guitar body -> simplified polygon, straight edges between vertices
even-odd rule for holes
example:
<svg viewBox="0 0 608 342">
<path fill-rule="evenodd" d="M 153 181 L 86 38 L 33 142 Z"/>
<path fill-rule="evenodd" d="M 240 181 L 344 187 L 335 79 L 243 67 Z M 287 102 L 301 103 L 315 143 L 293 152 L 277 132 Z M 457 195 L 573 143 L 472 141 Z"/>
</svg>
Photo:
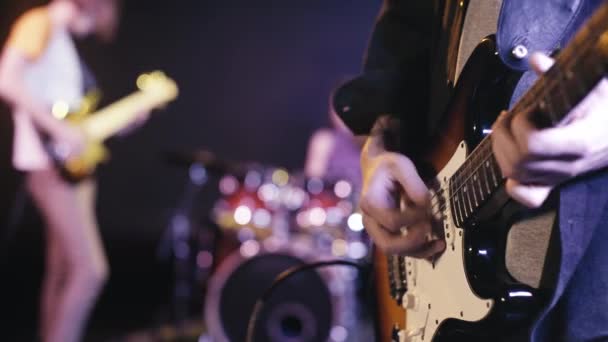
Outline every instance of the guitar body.
<svg viewBox="0 0 608 342">
<path fill-rule="evenodd" d="M 394 297 L 390 287 L 395 285 L 390 283 L 393 277 L 389 274 L 390 261 L 388 257 L 378 249 L 374 248 L 373 256 L 374 278 L 376 293 L 376 311 L 377 341 L 384 342 L 389 342 L 395 340 L 396 334 L 407 327 L 405 325 L 406 319 L 405 309 L 399 305 L 398 299 Z"/>
<path fill-rule="evenodd" d="M 109 153 L 105 147 L 101 142 L 90 140 L 86 142 L 84 149 L 79 154 L 66 157 L 62 157 L 62 152 L 49 138 L 42 134 L 47 140 L 45 143 L 47 151 L 62 177 L 67 181 L 72 183 L 76 183 L 92 176 L 99 164 L 105 161 L 109 158 Z M 53 108 L 52 112 L 57 118 L 76 126 L 82 124 L 98 107 L 101 97 L 101 93 L 97 88 L 88 92 L 83 98 L 80 103 L 77 111 L 69 111 L 68 107 L 60 109 Z"/>
<path fill-rule="evenodd" d="M 92 176 L 100 163 L 106 161 L 109 157 L 109 153 L 105 146 L 101 142 L 95 141 L 88 141 L 83 151 L 82 151 L 77 155 L 65 158 L 61 157 L 51 145 L 47 149 L 59 172 L 63 179 L 72 183 L 77 183 Z"/>
<path fill-rule="evenodd" d="M 443 208 L 441 214 L 443 218 L 438 235 L 443 236 L 447 244 L 446 251 L 434 262 L 407 257 L 400 259 L 402 263 L 400 270 L 393 261 L 386 264 L 386 256 L 376 253 L 375 269 L 377 282 L 379 337 L 381 342 L 398 341 L 429 341 L 488 340 L 494 336 L 504 336 L 515 329 L 530 324 L 534 314 L 542 307 L 541 296 L 536 290 L 518 282 L 508 273 L 505 264 L 506 237 L 513 222 L 528 213 L 499 190 L 483 207 L 478 217 L 462 227 L 457 226 L 449 205 L 449 180 L 464 163 L 469 153 L 482 141 L 501 110 L 507 108 L 514 88 L 520 76 L 506 68 L 498 57 L 493 36 L 481 42 L 470 57 L 457 83 L 454 94 L 442 121 L 442 126 L 433 146 L 423 154 L 429 157 L 421 163 L 437 170 L 422 175 L 434 197 L 434 205 Z M 384 304 L 392 299 L 393 305 Z M 430 167 L 418 167 L 424 171 Z"/>
</svg>

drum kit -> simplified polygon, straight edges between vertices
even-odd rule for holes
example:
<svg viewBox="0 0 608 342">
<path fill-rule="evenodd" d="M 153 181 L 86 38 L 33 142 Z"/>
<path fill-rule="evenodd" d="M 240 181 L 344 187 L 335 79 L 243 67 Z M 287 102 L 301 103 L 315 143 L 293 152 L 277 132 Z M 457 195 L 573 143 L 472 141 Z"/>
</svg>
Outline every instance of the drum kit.
<svg viewBox="0 0 608 342">
<path fill-rule="evenodd" d="M 363 229 L 362 218 L 356 207 L 357 186 L 348 180 L 326 180 L 305 177 L 280 168 L 232 163 L 220 160 L 208 152 L 199 152 L 174 159 L 188 164 L 191 184 L 184 195 L 185 200 L 175 214 L 168 230 L 171 234 L 174 248 L 186 244 L 193 253 L 176 255 L 176 298 L 184 298 L 184 288 L 204 289 L 203 312 L 207 333 L 198 340 L 219 342 L 246 341 L 247 329 L 255 304 L 281 273 L 295 267 L 315 262 L 333 260 L 348 260 L 366 266 L 370 263 L 370 243 Z M 363 278 L 355 268 L 332 266 L 296 274 L 277 286 L 257 316 L 254 341 L 290 342 L 321 341 L 373 341 L 373 332 L 364 301 Z M 217 188 L 219 195 L 208 216 L 216 229 L 201 228 L 185 218 L 192 217 L 194 193 L 202 188 L 211 172 L 218 175 Z M 197 269 L 199 284 L 192 284 L 192 277 L 178 274 L 180 270 L 186 273 L 193 263 Z M 192 236 L 196 236 L 196 243 L 192 244 Z"/>
</svg>

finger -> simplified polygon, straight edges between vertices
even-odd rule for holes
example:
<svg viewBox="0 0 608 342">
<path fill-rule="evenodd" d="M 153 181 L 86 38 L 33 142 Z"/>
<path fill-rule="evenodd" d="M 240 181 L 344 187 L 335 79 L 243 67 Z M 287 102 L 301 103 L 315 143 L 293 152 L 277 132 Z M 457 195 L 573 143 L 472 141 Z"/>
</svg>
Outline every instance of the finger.
<svg viewBox="0 0 608 342">
<path fill-rule="evenodd" d="M 563 160 L 550 159 L 546 160 L 534 160 L 525 162 L 522 167 L 525 171 L 525 176 L 517 180 L 525 184 L 535 184 L 537 183 L 545 185 L 556 185 L 562 182 L 575 177 L 579 175 L 582 171 L 580 166 L 583 161 L 582 159 L 572 160 Z"/>
<path fill-rule="evenodd" d="M 596 140 L 598 135 L 597 132 L 605 127 L 608 122 L 604 112 L 608 102 L 608 80 L 603 79 L 593 90 L 590 94 L 583 99 L 568 115 L 558 126 L 541 130 L 534 133 L 531 137 L 531 150 L 535 152 L 542 152 L 546 156 L 559 156 L 572 158 L 579 158 L 591 154 L 593 149 L 598 145 Z"/>
<path fill-rule="evenodd" d="M 531 122 L 528 120 L 526 115 L 517 115 L 513 118 L 511 130 L 521 152 L 523 159 L 526 159 L 530 157 L 540 159 L 557 157 L 563 160 L 570 160 L 580 158 L 588 154 L 593 147 L 590 136 L 599 126 L 603 126 L 606 121 L 590 120 L 583 120 L 582 118 L 589 116 L 594 118 L 599 116 L 593 116 L 594 109 L 601 108 L 605 108 L 608 90 L 602 90 L 598 89 L 597 92 L 592 94 L 586 98 L 571 112 L 577 115 L 569 115 L 569 119 L 558 126 L 539 130 L 535 129 Z M 602 97 L 602 91 L 606 93 Z"/>
<path fill-rule="evenodd" d="M 579 159 L 573 160 L 538 160 L 527 162 L 523 166 L 527 174 L 525 178 L 521 180 L 522 183 L 529 184 L 556 185 L 577 177 L 585 173 L 597 170 L 606 166 L 606 158 L 601 154 L 595 153 Z"/>
<path fill-rule="evenodd" d="M 547 198 L 552 190 L 552 186 L 534 185 L 527 185 L 523 184 L 509 178 L 506 183 L 506 190 L 509 195 L 515 200 L 530 208 L 537 208 L 541 206 Z"/>
<path fill-rule="evenodd" d="M 525 184 L 532 184 L 542 186 L 556 186 L 570 179 L 571 178 L 562 173 L 554 172 L 533 172 L 529 171 L 526 173 L 520 172 L 517 178 L 509 178 L 520 183 Z"/>
<path fill-rule="evenodd" d="M 410 159 L 400 154 L 394 153 L 390 153 L 388 160 L 388 164 L 391 174 L 402 187 L 408 199 L 412 201 L 416 205 L 420 207 L 424 207 L 428 206 L 430 200 L 429 191 L 427 187 Z"/>
<path fill-rule="evenodd" d="M 602 113 L 608 104 L 608 78 L 602 78 L 599 82 L 585 98 L 576 105 L 560 123 L 561 126 L 589 115 L 599 109 Z M 599 117 L 605 118 L 604 114 Z"/>
<path fill-rule="evenodd" d="M 362 211 L 371 217 L 387 230 L 394 233 L 399 233 L 402 227 L 411 225 L 425 219 L 429 218 L 428 212 L 427 208 L 410 207 L 406 207 L 402 210 L 380 208 L 370 203 L 371 201 L 363 200 L 360 205 Z"/>
<path fill-rule="evenodd" d="M 589 129 L 589 123 L 584 120 L 578 120 L 563 126 L 548 128 L 542 130 L 538 130 L 528 133 L 526 148 L 530 155 L 542 158 L 553 157 L 560 157 L 564 159 L 573 159 L 583 157 L 589 150 L 589 144 L 586 137 Z"/>
<path fill-rule="evenodd" d="M 530 56 L 529 61 L 530 67 L 539 75 L 543 74 L 551 68 L 555 62 L 554 59 L 544 54 L 539 52 L 535 52 Z"/>
<path fill-rule="evenodd" d="M 529 112 L 520 112 L 513 116 L 513 118 L 511 121 L 510 130 L 513 139 L 517 146 L 520 156 L 523 157 L 532 154 L 531 149 L 530 145 L 529 147 L 530 137 L 539 130 L 533 125 L 529 119 Z"/>
<path fill-rule="evenodd" d="M 418 229 L 412 229 L 407 231 L 403 234 L 396 234 L 390 233 L 382 228 L 379 223 L 368 216 L 364 216 L 364 226 L 376 245 L 386 253 L 391 254 L 410 255 L 413 253 L 420 252 L 420 250 L 427 242 L 427 237 L 430 230 L 430 224 L 428 224 L 428 232 L 423 225 Z"/>
<path fill-rule="evenodd" d="M 490 136 L 492 140 L 492 146 L 493 154 L 502 172 L 503 176 L 513 176 L 517 165 L 520 153 L 519 154 L 519 149 L 511 132 L 510 125 L 512 118 L 505 111 L 499 116 L 492 127 L 492 135 Z"/>
<path fill-rule="evenodd" d="M 522 112 L 515 115 L 511 121 L 510 131 L 518 147 L 520 159 L 537 158 L 543 158 L 561 156 L 568 159 L 580 157 L 586 153 L 588 149 L 588 145 L 585 132 L 589 131 L 589 122 L 581 120 L 571 122 L 561 126 L 547 128 L 540 130 L 535 128 L 526 114 Z"/>
<path fill-rule="evenodd" d="M 363 214 L 363 223 L 366 231 L 373 241 L 375 245 L 383 251 L 383 252 L 388 253 L 386 246 L 386 240 L 390 239 L 393 236 L 398 236 L 398 234 L 390 234 L 382 228 L 380 224 L 370 216 Z"/>
<path fill-rule="evenodd" d="M 410 256 L 417 258 L 423 259 L 427 259 L 435 255 L 444 251 L 446 247 L 445 241 L 441 239 L 436 239 L 438 240 L 433 240 L 429 241 L 419 249 L 419 251 L 411 253 Z"/>
</svg>

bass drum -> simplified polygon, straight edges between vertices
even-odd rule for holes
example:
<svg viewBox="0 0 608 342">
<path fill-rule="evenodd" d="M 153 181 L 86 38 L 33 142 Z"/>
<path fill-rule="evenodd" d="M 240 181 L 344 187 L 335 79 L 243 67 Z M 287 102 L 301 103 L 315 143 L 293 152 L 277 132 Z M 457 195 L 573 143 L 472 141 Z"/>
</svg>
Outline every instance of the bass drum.
<svg viewBox="0 0 608 342">
<path fill-rule="evenodd" d="M 271 252 L 256 241 L 251 240 L 246 242 L 223 262 L 210 280 L 205 303 L 205 319 L 209 334 L 215 342 L 242 342 L 246 340 L 247 326 L 256 302 L 271 285 L 275 278 L 282 272 L 293 267 L 308 263 L 311 259 L 294 250 L 285 248 Z M 295 342 L 329 341 L 332 330 L 340 315 L 335 297 L 329 287 L 330 269 L 316 271 L 307 270 L 290 278 L 276 288 L 265 303 L 257 319 L 254 341 Z"/>
</svg>

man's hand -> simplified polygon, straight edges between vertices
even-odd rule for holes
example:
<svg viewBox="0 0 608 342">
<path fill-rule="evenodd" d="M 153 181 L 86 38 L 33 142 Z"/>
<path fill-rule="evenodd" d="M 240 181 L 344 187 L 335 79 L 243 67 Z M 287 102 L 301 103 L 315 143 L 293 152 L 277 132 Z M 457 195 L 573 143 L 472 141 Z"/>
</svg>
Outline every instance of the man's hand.
<svg viewBox="0 0 608 342">
<path fill-rule="evenodd" d="M 418 174 L 412 162 L 405 156 L 395 153 L 386 152 L 373 144 L 373 138 L 369 138 L 362 152 L 363 186 L 360 203 L 363 214 L 365 228 L 378 247 L 387 253 L 407 255 L 422 258 L 427 258 L 445 249 L 445 241 L 431 238 L 432 227 L 429 191 Z"/>
<path fill-rule="evenodd" d="M 506 190 L 516 200 L 530 207 L 538 207 L 544 202 L 553 187 L 578 175 L 608 166 L 608 135 L 605 131 L 608 127 L 608 81 L 605 77 L 566 117 L 557 127 L 537 130 L 527 119 L 527 115 L 517 115 L 509 118 L 504 111 L 493 126 L 492 141 L 493 151 L 504 177 L 507 177 Z M 530 64 L 537 73 L 541 74 L 553 66 L 554 60 L 542 54 L 531 55 Z"/>
</svg>

